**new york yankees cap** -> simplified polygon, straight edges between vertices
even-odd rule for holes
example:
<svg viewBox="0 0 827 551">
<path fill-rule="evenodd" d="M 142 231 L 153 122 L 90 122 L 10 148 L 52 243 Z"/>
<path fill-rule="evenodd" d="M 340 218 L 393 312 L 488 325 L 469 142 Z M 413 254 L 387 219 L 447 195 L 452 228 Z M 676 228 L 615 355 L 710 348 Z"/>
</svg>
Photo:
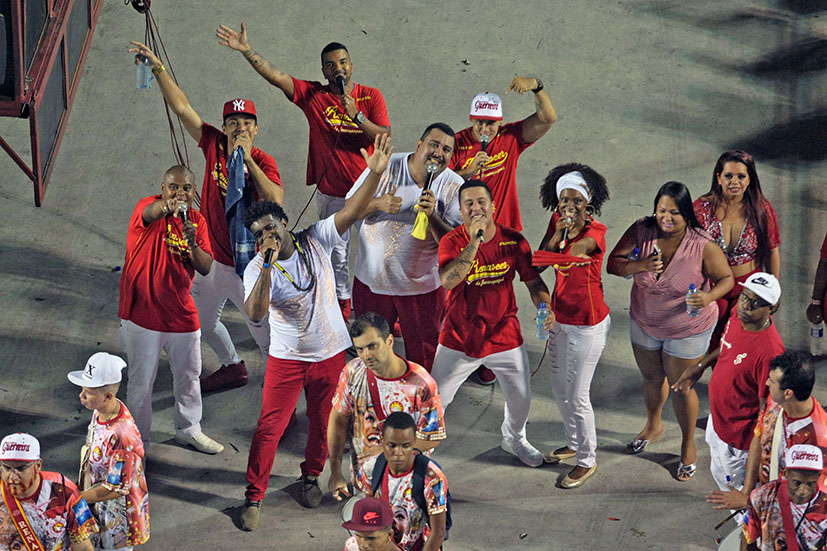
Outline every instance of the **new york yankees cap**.
<svg viewBox="0 0 827 551">
<path fill-rule="evenodd" d="M 253 101 L 241 98 L 238 98 L 227 101 L 224 105 L 222 119 L 226 119 L 229 116 L 237 114 L 247 114 L 257 119 L 257 114 L 254 102 Z"/>
</svg>

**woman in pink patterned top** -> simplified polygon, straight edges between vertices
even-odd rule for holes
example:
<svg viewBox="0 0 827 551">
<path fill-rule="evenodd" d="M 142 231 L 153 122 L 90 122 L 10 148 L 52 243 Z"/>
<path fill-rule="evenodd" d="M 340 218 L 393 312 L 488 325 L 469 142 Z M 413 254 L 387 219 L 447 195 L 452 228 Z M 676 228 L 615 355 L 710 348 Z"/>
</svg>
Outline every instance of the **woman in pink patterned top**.
<svg viewBox="0 0 827 551">
<path fill-rule="evenodd" d="M 751 155 L 743 151 L 736 150 L 723 153 L 715 164 L 710 191 L 693 202 L 695 213 L 701 225 L 724 251 L 735 278 L 735 285 L 730 293 L 718 300 L 719 319 L 710 342 L 710 349 L 716 349 L 732 309 L 736 305 L 741 288 L 737 283 L 743 283 L 753 274 L 760 271 L 768 272 L 780 279 L 780 257 L 779 253 L 780 237 L 776 213 L 762 192 L 754 161 Z"/>
</svg>

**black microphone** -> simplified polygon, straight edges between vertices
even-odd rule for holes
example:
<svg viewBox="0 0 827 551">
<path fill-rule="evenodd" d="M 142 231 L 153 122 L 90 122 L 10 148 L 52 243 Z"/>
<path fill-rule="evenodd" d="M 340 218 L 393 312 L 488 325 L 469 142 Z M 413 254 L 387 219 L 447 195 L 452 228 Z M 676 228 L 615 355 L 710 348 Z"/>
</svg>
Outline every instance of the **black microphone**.
<svg viewBox="0 0 827 551">
<path fill-rule="evenodd" d="M 186 203 L 184 202 L 178 202 L 178 211 L 180 216 L 183 223 L 187 223 L 188 221 L 188 208 Z"/>
<path fill-rule="evenodd" d="M 481 240 L 483 239 L 484 235 L 484 229 L 479 229 L 477 233 L 477 238 Z"/>
<path fill-rule="evenodd" d="M 274 252 L 274 249 L 269 249 L 265 252 L 264 257 L 264 264 L 268 266 L 272 264 L 272 260 Z"/>
<path fill-rule="evenodd" d="M 481 148 L 482 152 L 486 152 L 487 148 L 490 143 L 491 137 L 485 134 L 482 134 L 480 137 L 479 142 L 480 140 Z"/>
<path fill-rule="evenodd" d="M 336 77 L 336 81 L 339 86 L 340 91 L 342 96 L 346 95 L 345 85 L 346 87 L 346 80 L 344 76 L 339 75 L 337 76 Z"/>
</svg>

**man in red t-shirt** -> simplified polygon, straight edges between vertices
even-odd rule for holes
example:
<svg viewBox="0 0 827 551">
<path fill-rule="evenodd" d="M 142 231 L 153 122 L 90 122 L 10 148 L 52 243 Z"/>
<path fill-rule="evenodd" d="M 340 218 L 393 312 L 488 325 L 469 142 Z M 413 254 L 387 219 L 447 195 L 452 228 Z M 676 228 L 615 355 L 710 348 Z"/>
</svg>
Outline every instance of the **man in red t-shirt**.
<svg viewBox="0 0 827 551">
<path fill-rule="evenodd" d="M 343 208 L 348 191 L 367 166 L 359 150 L 365 148 L 370 154 L 376 136 L 380 134 L 392 135 L 384 98 L 378 89 L 351 82 L 353 67 L 347 47 L 337 42 L 330 42 L 321 52 L 322 72 L 328 83 L 301 80 L 281 71 L 249 46 L 246 27 L 243 22 L 238 32 L 222 24 L 216 32 L 221 44 L 240 52 L 260 75 L 283 92 L 286 97 L 303 111 L 309 124 L 309 144 L 307 170 L 307 185 L 317 185 L 317 207 L 319 219 L 325 219 Z M 350 317 L 350 290 L 346 241 L 335 246 L 331 256 L 336 277 L 336 292 L 345 320 Z"/>
<path fill-rule="evenodd" d="M 243 151 L 244 187 L 244 205 L 262 199 L 283 203 L 284 194 L 277 166 L 273 157 L 252 145 L 258 132 L 257 113 L 253 101 L 239 98 L 224 103 L 222 130 L 204 122 L 192 106 L 184 93 L 155 54 L 143 44 L 134 41 L 129 51 L 148 58 L 164 98 L 202 150 L 206 161 L 199 208 L 209 224 L 209 235 L 215 261 L 208 275 L 196 274 L 192 290 L 204 338 L 217 355 L 221 365 L 219 369 L 201 381 L 201 389 L 206 392 L 226 388 L 234 388 L 247 384 L 248 378 L 245 362 L 240 358 L 226 328 L 219 319 L 227 299 L 233 303 L 244 318 L 265 362 L 268 356 L 269 328 L 266 318 L 260 322 L 253 322 L 246 315 L 244 307 L 243 271 L 246 266 L 236 265 L 236 252 L 240 251 L 255 254 L 254 241 L 250 235 L 246 241 L 237 239 L 231 243 L 231 223 L 238 237 L 243 232 L 239 225 L 229 222 L 225 211 L 228 181 L 228 159 L 239 146 Z"/>
<path fill-rule="evenodd" d="M 525 77 L 515 77 L 506 92 L 514 91 L 520 94 L 530 91 L 534 93 L 536 112 L 526 119 L 512 123 L 503 124 L 502 101 L 498 95 L 491 93 L 480 93 L 472 100 L 470 114 L 471 126 L 456 133 L 456 149 L 450 167 L 466 180 L 479 179 L 486 183 L 492 192 L 493 201 L 497 206 L 494 216 L 495 223 L 521 231 L 522 226 L 519 208 L 516 175 L 518 161 L 521 153 L 545 134 L 556 120 L 556 114 L 549 96 L 540 79 Z M 492 371 L 481 365 L 474 377 L 480 384 L 493 384 L 495 378 Z"/>
<path fill-rule="evenodd" d="M 142 438 L 148 445 L 152 418 L 152 389 L 156 376 L 159 358 L 162 350 L 166 352 L 173 375 L 176 440 L 205 453 L 214 454 L 222 451 L 224 447 L 203 434 L 200 425 L 202 406 L 199 379 L 201 360 L 199 317 L 190 290 L 195 271 L 206 276 L 214 264 L 205 217 L 191 208 L 195 193 L 194 174 L 187 168 L 176 164 L 165 172 L 160 194 L 143 198 L 138 203 L 131 217 L 127 236 L 126 253 L 120 284 L 119 316 L 121 320 L 119 337 L 128 361 L 127 407 L 132 414 Z"/>
<path fill-rule="evenodd" d="M 535 306 L 550 302 L 549 290 L 532 264 L 532 250 L 525 238 L 517 231 L 495 223 L 493 219 L 494 206 L 488 186 L 479 180 L 471 180 L 460 186 L 459 199 L 463 224 L 442 237 L 439 247 L 439 273 L 442 284 L 448 291 L 446 302 L 447 308 L 431 373 L 439 388 L 444 408 L 448 407 L 462 382 L 483 363 L 497 374 L 506 399 L 502 449 L 516 455 L 527 465 L 538 468 L 543 462 L 543 455 L 528 442 L 525 429 L 531 402 L 530 371 L 517 314 L 517 307 L 512 283 L 517 272 L 528 289 Z M 551 314 L 545 325 L 549 330 L 555 322 Z"/>
<path fill-rule="evenodd" d="M 672 388 L 678 392 L 694 385 L 708 366 L 716 365 L 709 384 L 710 414 L 706 425 L 706 441 L 710 448 L 711 470 L 714 479 L 721 490 L 728 490 L 732 487 L 743 487 L 749 450 L 756 421 L 766 402 L 769 390 L 766 384 L 770 368 L 770 361 L 784 352 L 784 345 L 770 314 L 776 311 L 781 295 L 781 288 L 777 279 L 769 273 L 757 272 L 749 277 L 743 286 L 736 308 L 732 311 L 718 347 L 682 375 Z"/>
</svg>

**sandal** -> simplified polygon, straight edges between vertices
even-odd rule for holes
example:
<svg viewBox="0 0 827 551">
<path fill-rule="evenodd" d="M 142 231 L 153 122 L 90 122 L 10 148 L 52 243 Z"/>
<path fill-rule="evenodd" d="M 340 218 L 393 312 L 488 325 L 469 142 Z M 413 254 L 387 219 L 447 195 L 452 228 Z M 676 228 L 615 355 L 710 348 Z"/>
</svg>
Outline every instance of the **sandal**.
<svg viewBox="0 0 827 551">
<path fill-rule="evenodd" d="M 685 466 L 680 460 L 678 466 L 676 473 L 676 479 L 679 481 L 684 482 L 688 481 L 695 475 L 696 471 L 696 462 Z"/>
<path fill-rule="evenodd" d="M 650 442 L 653 443 L 661 440 L 665 431 L 665 429 L 655 434 L 648 439 L 635 439 L 628 443 L 625 448 L 625 452 L 629 454 L 639 454 L 644 451 L 646 447 Z"/>
</svg>

